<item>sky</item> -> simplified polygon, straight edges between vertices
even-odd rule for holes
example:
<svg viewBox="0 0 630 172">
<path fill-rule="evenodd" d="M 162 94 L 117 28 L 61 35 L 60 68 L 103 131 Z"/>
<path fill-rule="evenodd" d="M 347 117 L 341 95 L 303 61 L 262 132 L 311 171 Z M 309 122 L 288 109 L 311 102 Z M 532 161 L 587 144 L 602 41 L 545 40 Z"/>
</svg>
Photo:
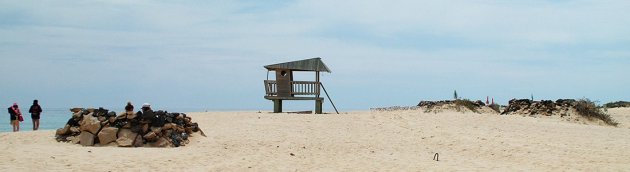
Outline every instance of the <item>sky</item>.
<svg viewBox="0 0 630 172">
<path fill-rule="evenodd" d="M 44 107 L 66 108 L 73 107 L 97 107 L 122 108 L 128 100 L 138 105 L 149 101 L 156 109 L 189 108 L 216 110 L 273 110 L 273 102 L 264 99 L 263 81 L 268 77 L 263 65 L 320 57 L 333 72 L 323 74 L 321 79 L 336 106 L 342 111 L 367 109 L 377 107 L 416 105 L 420 100 L 451 100 L 455 89 L 461 98 L 486 100 L 487 95 L 503 105 L 513 98 L 555 99 L 564 98 L 587 98 L 602 103 L 630 99 L 630 11 L 630 1 L 618 0 L 533 0 L 529 1 L 441 0 L 432 1 L 414 0 L 350 0 L 344 1 L 322 0 L 288 0 L 172 1 L 116 0 L 72 1 L 68 0 L 20 1 L 0 0 L 0 73 L 3 77 L 0 87 L 0 106 L 10 106 L 14 101 L 24 106 L 38 98 Z M 313 110 L 313 101 L 296 102 L 288 101 L 284 108 L 288 110 Z M 296 74 L 298 80 L 314 80 L 314 73 L 302 72 Z M 330 101 L 326 98 L 324 110 L 331 111 Z"/>
</svg>

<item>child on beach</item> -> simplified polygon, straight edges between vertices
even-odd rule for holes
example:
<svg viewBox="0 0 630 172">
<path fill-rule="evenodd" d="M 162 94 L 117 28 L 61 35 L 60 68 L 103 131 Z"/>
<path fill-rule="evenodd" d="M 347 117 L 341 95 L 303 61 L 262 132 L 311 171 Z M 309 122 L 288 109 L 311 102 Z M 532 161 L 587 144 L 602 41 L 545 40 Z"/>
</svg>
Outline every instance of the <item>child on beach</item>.
<svg viewBox="0 0 630 172">
<path fill-rule="evenodd" d="M 38 130 L 39 126 L 39 121 L 42 110 L 41 106 L 38 104 L 38 100 L 34 100 L 32 105 L 29 110 L 29 113 L 31 113 L 31 115 L 33 122 L 33 130 Z"/>
<path fill-rule="evenodd" d="M 8 110 L 8 111 L 10 115 L 10 122 L 13 128 L 13 132 L 18 132 L 19 130 L 20 125 L 19 122 L 23 121 L 23 118 L 18 106 L 17 103 L 14 103 L 13 106 L 9 107 Z"/>
</svg>

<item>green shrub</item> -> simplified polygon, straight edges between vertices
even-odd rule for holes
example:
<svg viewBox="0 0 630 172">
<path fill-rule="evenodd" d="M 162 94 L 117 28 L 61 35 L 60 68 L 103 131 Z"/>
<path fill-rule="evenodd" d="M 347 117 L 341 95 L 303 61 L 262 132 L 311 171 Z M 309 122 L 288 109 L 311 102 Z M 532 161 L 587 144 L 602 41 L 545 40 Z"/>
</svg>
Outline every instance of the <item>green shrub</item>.
<svg viewBox="0 0 630 172">
<path fill-rule="evenodd" d="M 582 99 L 578 100 L 576 105 L 575 107 L 578 114 L 585 117 L 589 119 L 593 119 L 594 118 L 603 120 L 606 124 L 614 126 L 616 126 L 619 124 L 606 113 L 604 112 L 599 108 L 597 106 L 594 102 L 588 99 Z"/>
</svg>

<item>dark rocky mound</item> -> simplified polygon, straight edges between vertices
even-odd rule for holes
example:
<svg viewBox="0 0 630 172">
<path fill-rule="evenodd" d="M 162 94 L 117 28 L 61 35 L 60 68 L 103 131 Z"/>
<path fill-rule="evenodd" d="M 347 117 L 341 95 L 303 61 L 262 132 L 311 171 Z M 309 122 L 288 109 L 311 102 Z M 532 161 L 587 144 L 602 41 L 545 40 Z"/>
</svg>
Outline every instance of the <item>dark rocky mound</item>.
<svg viewBox="0 0 630 172">
<path fill-rule="evenodd" d="M 451 100 L 429 101 L 420 101 L 417 106 L 423 108 L 427 112 L 437 112 L 445 110 L 465 111 L 468 110 L 477 113 L 488 112 L 492 112 L 497 113 L 499 109 L 493 110 L 492 106 L 486 106 L 486 104 L 479 100 L 475 101 L 468 100 L 464 99 L 460 99 L 456 100 Z"/>
<path fill-rule="evenodd" d="M 586 118 L 589 120 L 601 120 L 607 124 L 616 126 L 617 124 L 610 116 L 602 111 L 591 101 L 587 99 L 583 100 L 565 99 L 559 99 L 555 101 L 550 100 L 532 101 L 528 99 L 511 99 L 508 105 L 501 114 L 504 115 L 525 115 L 534 116 L 539 115 L 550 116 L 571 117 L 575 115 Z"/>
<path fill-rule="evenodd" d="M 626 107 L 630 107 L 630 102 L 624 101 L 619 101 L 615 102 L 612 102 L 604 104 L 604 107 L 609 108 L 613 108 Z"/>
<path fill-rule="evenodd" d="M 420 101 L 417 106 L 424 107 L 431 107 L 447 105 L 451 104 L 455 104 L 459 101 L 467 101 L 471 103 L 473 105 L 477 107 L 481 107 L 486 105 L 486 104 L 479 100 L 472 102 L 474 101 L 464 100 L 442 100 L 438 101 Z"/>
<path fill-rule="evenodd" d="M 536 101 L 532 101 L 528 99 L 513 99 L 509 101 L 508 105 L 501 114 L 505 115 L 506 114 L 536 115 L 544 115 L 548 116 L 555 115 L 566 116 L 569 111 L 573 109 L 577 105 L 577 101 L 573 99 L 559 99 L 555 101 L 548 100 Z"/>
<path fill-rule="evenodd" d="M 103 108 L 93 109 L 74 108 L 70 110 L 74 113 L 64 127 L 56 130 L 56 140 L 62 142 L 70 142 L 87 146 L 92 146 L 96 144 L 105 145 L 114 142 L 121 147 L 141 147 L 145 146 L 154 147 L 173 147 L 183 146 L 189 142 L 188 137 L 195 132 L 199 132 L 205 136 L 197 124 L 192 122 L 192 118 L 183 113 L 169 113 L 165 111 L 138 111 L 137 113 L 129 112 L 122 113 L 116 116 L 116 113 Z"/>
</svg>

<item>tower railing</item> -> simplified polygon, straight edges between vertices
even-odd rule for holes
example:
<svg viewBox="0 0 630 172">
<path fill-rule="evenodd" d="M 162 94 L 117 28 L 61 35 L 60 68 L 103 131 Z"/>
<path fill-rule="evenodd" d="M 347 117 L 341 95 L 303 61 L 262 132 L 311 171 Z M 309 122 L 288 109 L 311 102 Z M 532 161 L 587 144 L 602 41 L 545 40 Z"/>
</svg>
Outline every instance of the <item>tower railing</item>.
<svg viewBox="0 0 630 172">
<path fill-rule="evenodd" d="M 320 89 L 321 83 L 313 81 L 290 81 L 291 89 L 290 94 L 293 95 L 320 95 Z M 278 94 L 277 82 L 274 80 L 265 80 L 264 82 L 266 94 L 266 96 L 277 96 Z"/>
</svg>

